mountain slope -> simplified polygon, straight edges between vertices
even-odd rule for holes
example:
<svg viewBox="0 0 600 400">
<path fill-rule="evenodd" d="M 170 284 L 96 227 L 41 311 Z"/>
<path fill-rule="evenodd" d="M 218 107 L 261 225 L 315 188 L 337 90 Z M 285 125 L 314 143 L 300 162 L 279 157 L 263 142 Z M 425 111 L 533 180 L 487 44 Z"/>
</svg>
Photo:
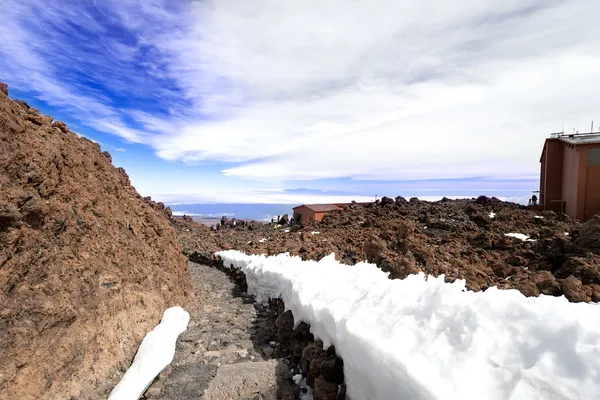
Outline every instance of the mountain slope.
<svg viewBox="0 0 600 400">
<path fill-rule="evenodd" d="M 187 306 L 191 296 L 191 280 L 186 261 L 175 241 L 175 234 L 163 210 L 142 198 L 131 185 L 125 170 L 112 166 L 110 154 L 101 152 L 99 145 L 72 132 L 62 123 L 40 113 L 23 102 L 9 100 L 6 85 L 0 85 L 0 355 L 0 392 L 7 398 L 32 399 L 59 399 L 86 396 L 101 398 L 93 394 L 108 376 L 127 366 L 144 334 L 158 323 L 165 308 L 177 305 Z"/>
</svg>

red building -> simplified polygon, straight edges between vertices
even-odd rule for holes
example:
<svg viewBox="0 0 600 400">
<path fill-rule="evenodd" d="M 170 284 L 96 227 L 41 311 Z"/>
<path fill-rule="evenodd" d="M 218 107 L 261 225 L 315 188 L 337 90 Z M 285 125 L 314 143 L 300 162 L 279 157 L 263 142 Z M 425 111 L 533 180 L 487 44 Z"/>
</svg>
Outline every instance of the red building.
<svg viewBox="0 0 600 400">
<path fill-rule="evenodd" d="M 562 212 L 574 219 L 585 221 L 600 212 L 600 132 L 584 134 L 554 134 L 545 141 L 540 161 L 541 165 L 540 184 L 540 204 L 544 210 L 552 210 L 556 212 Z"/>
<path fill-rule="evenodd" d="M 321 221 L 324 215 L 331 211 L 336 210 L 343 209 L 340 206 L 332 204 L 310 204 L 308 205 L 303 205 L 293 208 L 293 217 L 295 222 L 303 224 L 315 221 Z"/>
</svg>

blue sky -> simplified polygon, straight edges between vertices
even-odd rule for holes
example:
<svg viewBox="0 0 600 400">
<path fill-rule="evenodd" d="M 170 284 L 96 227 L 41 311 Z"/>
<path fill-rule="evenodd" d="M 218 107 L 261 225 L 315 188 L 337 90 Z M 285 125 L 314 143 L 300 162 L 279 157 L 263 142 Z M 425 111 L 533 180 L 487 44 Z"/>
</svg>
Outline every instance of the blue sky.
<svg viewBox="0 0 600 400">
<path fill-rule="evenodd" d="M 66 1 L 6 0 L 0 32 L 0 80 L 8 83 L 11 97 L 24 99 L 43 112 L 66 122 L 72 130 L 95 141 L 112 154 L 115 165 L 124 166 L 139 192 L 165 202 L 289 203 L 367 200 L 377 195 L 439 197 L 487 195 L 524 199 L 537 187 L 539 154 L 545 137 L 554 131 L 589 130 L 591 119 L 600 122 L 597 106 L 600 99 L 600 4 L 592 0 L 523 0 L 487 1 L 459 0 L 450 6 L 443 0 L 364 0 L 250 1 L 72 0 Z"/>
</svg>

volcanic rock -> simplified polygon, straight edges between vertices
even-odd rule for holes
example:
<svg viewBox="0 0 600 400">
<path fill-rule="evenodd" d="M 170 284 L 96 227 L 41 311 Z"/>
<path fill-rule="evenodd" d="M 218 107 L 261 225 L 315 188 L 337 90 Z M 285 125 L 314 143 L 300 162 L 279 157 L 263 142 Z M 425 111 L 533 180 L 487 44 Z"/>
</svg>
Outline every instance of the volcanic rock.
<svg viewBox="0 0 600 400">
<path fill-rule="evenodd" d="M 0 352 L 0 397 L 8 399 L 44 399 L 101 398 L 106 395 L 98 386 L 128 367 L 144 335 L 158 323 L 165 309 L 175 305 L 188 306 L 191 298 L 191 280 L 186 261 L 177 244 L 174 230 L 165 215 L 147 204 L 129 183 L 127 175 L 110 164 L 110 158 L 101 152 L 98 145 L 69 131 L 63 123 L 44 116 L 24 102 L 11 101 L 3 84 L 0 94 Z"/>
</svg>

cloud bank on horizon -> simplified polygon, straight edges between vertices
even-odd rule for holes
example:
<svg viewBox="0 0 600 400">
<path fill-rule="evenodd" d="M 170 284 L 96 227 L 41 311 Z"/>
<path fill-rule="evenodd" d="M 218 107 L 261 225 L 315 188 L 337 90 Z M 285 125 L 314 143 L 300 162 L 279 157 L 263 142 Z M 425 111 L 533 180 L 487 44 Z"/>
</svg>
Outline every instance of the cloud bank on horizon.
<svg viewBox="0 0 600 400">
<path fill-rule="evenodd" d="M 597 114 L 600 97 L 600 3 L 594 0 L 460 0 L 451 4 L 441 0 L 359 0 L 257 1 L 240 3 L 232 0 L 207 1 L 127 0 L 42 2 L 38 0 L 8 0 L 0 29 L 0 76 L 10 85 L 64 111 L 84 126 L 150 148 L 163 160 L 192 164 L 215 163 L 226 166 L 216 173 L 224 178 L 275 182 L 349 178 L 355 181 L 483 178 L 491 180 L 536 179 L 542 141 L 550 132 L 577 128 L 584 132 Z"/>
</svg>

